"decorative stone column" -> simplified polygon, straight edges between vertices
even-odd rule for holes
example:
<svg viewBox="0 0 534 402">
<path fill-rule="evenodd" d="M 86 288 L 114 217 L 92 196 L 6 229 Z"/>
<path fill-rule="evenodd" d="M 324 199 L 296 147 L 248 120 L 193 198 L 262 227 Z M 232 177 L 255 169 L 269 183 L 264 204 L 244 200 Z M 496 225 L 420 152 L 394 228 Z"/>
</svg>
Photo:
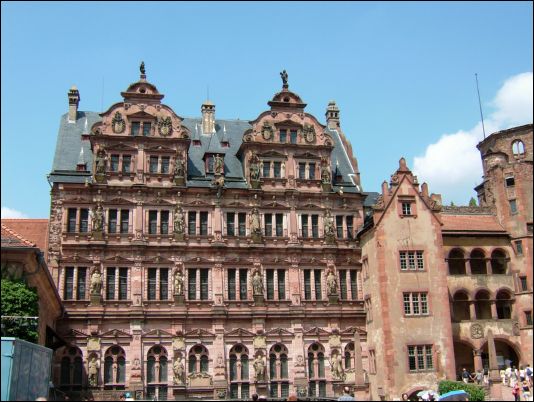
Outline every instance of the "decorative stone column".
<svg viewBox="0 0 534 402">
<path fill-rule="evenodd" d="M 482 358 L 480 349 L 474 349 L 473 351 L 474 367 L 475 371 L 478 371 L 483 369 Z"/>
</svg>

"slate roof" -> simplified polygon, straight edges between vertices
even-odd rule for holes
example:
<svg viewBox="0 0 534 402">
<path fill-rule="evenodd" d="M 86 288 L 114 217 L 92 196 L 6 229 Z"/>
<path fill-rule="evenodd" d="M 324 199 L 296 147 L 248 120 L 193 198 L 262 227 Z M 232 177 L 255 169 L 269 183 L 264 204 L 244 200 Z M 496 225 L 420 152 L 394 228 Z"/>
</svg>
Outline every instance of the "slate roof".
<svg viewBox="0 0 534 402">
<path fill-rule="evenodd" d="M 224 154 L 225 170 L 225 188 L 247 188 L 242 162 L 237 153 L 242 143 L 244 132 L 252 127 L 246 120 L 216 120 L 216 133 L 212 135 L 205 135 L 201 133 L 201 118 L 184 118 L 182 124 L 190 130 L 193 140 L 198 139 L 202 142 L 200 146 L 191 145 L 189 149 L 187 185 L 191 187 L 210 187 L 212 177 L 205 177 L 203 158 L 206 152 Z M 93 158 L 90 148 L 90 141 L 82 141 L 81 136 L 84 132 L 86 118 L 89 129 L 96 122 L 102 120 L 97 112 L 78 111 L 76 123 L 68 123 L 68 114 L 64 114 L 61 118 L 52 170 L 49 176 L 49 182 L 76 183 L 83 183 L 88 179 L 90 180 Z M 338 132 L 327 128 L 328 133 L 332 136 L 334 146 L 331 156 L 332 177 L 342 177 L 333 185 L 335 192 L 343 185 L 343 191 L 349 193 L 361 193 L 361 188 L 355 186 L 350 175 L 355 174 Z M 87 164 L 87 172 L 77 172 L 76 167 L 82 146 L 84 151 L 84 157 Z M 229 143 L 229 147 L 222 147 L 220 142 L 224 138 Z"/>
</svg>

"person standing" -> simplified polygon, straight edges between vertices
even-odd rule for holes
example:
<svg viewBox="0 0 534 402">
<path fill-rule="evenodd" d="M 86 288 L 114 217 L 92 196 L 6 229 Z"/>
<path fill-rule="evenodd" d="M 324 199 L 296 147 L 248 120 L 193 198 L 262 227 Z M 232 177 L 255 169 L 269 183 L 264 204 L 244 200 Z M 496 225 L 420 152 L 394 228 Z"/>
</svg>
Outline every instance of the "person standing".
<svg viewBox="0 0 534 402">
<path fill-rule="evenodd" d="M 520 388 L 518 383 L 516 382 L 512 390 L 512 394 L 514 397 L 514 401 L 520 401 Z"/>
<path fill-rule="evenodd" d="M 343 389 L 343 394 L 336 400 L 341 401 L 353 401 L 357 400 L 350 394 L 350 388 L 347 386 L 346 385 Z"/>
<path fill-rule="evenodd" d="M 470 378 L 471 378 L 470 373 L 465 369 L 467 368 L 463 368 L 462 370 L 461 377 L 463 382 L 467 384 L 468 383 Z"/>
</svg>

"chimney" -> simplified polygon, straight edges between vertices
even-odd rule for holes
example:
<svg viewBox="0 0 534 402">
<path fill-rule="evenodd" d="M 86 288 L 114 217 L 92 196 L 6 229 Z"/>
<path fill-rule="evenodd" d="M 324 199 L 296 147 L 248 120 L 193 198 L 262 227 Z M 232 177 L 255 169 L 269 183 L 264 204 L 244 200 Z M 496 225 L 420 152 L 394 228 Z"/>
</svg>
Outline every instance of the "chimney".
<svg viewBox="0 0 534 402">
<path fill-rule="evenodd" d="M 327 125 L 329 129 L 336 129 L 340 127 L 339 110 L 334 100 L 333 100 L 329 102 L 325 115 L 326 115 L 326 117 Z"/>
<path fill-rule="evenodd" d="M 421 187 L 421 191 L 423 196 L 426 198 L 428 198 L 429 197 L 428 186 L 426 182 L 424 182 Z"/>
<path fill-rule="evenodd" d="M 215 105 L 210 101 L 208 100 L 203 103 L 201 108 L 202 116 L 202 134 L 211 134 L 215 133 Z"/>
<path fill-rule="evenodd" d="M 72 123 L 76 122 L 77 118 L 77 112 L 80 99 L 79 91 L 77 90 L 76 86 L 72 86 L 68 93 L 69 107 L 68 120 L 71 124 Z"/>
</svg>

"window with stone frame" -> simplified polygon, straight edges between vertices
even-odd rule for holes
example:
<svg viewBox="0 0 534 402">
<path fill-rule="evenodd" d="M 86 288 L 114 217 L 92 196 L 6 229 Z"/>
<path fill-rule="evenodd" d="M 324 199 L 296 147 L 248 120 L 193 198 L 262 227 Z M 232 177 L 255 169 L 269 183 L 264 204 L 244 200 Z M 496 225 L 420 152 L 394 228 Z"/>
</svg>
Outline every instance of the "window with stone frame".
<svg viewBox="0 0 534 402">
<path fill-rule="evenodd" d="M 289 394 L 288 350 L 285 345 L 278 343 L 271 347 L 269 354 L 269 364 L 270 394 L 270 398 L 287 398 Z"/>
<path fill-rule="evenodd" d="M 131 233 L 132 229 L 129 224 L 130 220 L 130 209 L 115 209 L 113 208 L 108 210 L 108 219 L 107 217 L 108 228 L 107 229 L 109 234 L 121 233 L 122 234 Z"/>
<path fill-rule="evenodd" d="M 76 267 L 70 266 L 64 268 L 64 285 L 63 300 L 86 300 L 87 296 L 87 267 Z"/>
<path fill-rule="evenodd" d="M 267 300 L 286 300 L 286 269 L 266 269 L 266 296 Z"/>
<path fill-rule="evenodd" d="M 187 270 L 188 277 L 187 282 L 188 287 L 187 290 L 188 300 L 209 300 L 210 295 L 209 290 L 210 270 L 207 268 L 191 268 Z"/>
<path fill-rule="evenodd" d="M 188 214 L 188 235 L 195 235 L 206 236 L 211 233 L 211 229 L 209 226 L 209 212 L 205 211 L 188 211 L 187 216 Z"/>
<path fill-rule="evenodd" d="M 512 143 L 512 152 L 515 157 L 523 156 L 525 153 L 525 148 L 524 143 L 520 140 L 514 140 Z"/>
<path fill-rule="evenodd" d="M 169 300 L 169 268 L 147 268 L 147 300 Z"/>
<path fill-rule="evenodd" d="M 238 269 L 232 268 L 227 270 L 227 300 L 238 300 L 243 301 L 248 300 L 248 269 Z"/>
<path fill-rule="evenodd" d="M 261 177 L 266 178 L 285 178 L 285 162 L 280 159 L 262 159 L 260 164 L 261 168 Z"/>
<path fill-rule="evenodd" d="M 376 374 L 376 357 L 375 350 L 373 349 L 369 349 L 368 353 L 369 357 L 369 374 Z"/>
<path fill-rule="evenodd" d="M 532 315 L 532 311 L 530 310 L 526 311 L 524 311 L 525 317 L 525 322 L 526 326 L 532 326 L 533 324 Z"/>
<path fill-rule="evenodd" d="M 89 208 L 68 208 L 67 217 L 67 232 L 72 233 L 88 233 L 89 229 Z"/>
<path fill-rule="evenodd" d="M 166 400 L 168 393 L 168 355 L 166 349 L 161 345 L 155 345 L 150 348 L 147 355 L 146 368 L 146 397 L 150 400 Z"/>
<path fill-rule="evenodd" d="M 105 300 L 129 300 L 128 289 L 128 284 L 129 268 L 125 267 L 107 267 L 105 273 L 106 271 L 105 284 Z"/>
<path fill-rule="evenodd" d="M 527 277 L 525 276 L 519 276 L 520 290 L 522 292 L 528 291 L 529 290 L 528 287 Z"/>
<path fill-rule="evenodd" d="M 242 237 L 246 236 L 246 212 L 226 212 L 225 227 L 225 236 L 237 236 Z"/>
<path fill-rule="evenodd" d="M 326 386 L 325 363 L 325 353 L 324 348 L 321 344 L 316 342 L 308 347 L 307 363 L 308 367 L 308 397 L 326 397 Z"/>
<path fill-rule="evenodd" d="M 322 300 L 322 269 L 303 269 L 304 291 L 304 300 Z"/>
<path fill-rule="evenodd" d="M 518 210 L 517 205 L 517 201 L 514 199 L 510 200 L 509 199 L 510 214 L 517 214 Z"/>
<path fill-rule="evenodd" d="M 209 355 L 208 351 L 204 345 L 197 344 L 191 348 L 188 357 L 188 371 L 190 374 L 195 373 L 209 373 Z"/>
<path fill-rule="evenodd" d="M 522 240 L 518 240 L 514 241 L 514 242 L 516 250 L 516 254 L 519 256 L 523 256 L 523 253 Z"/>
<path fill-rule="evenodd" d="M 419 251 L 410 251 L 404 250 L 399 252 L 400 262 L 400 271 L 413 271 L 417 270 L 422 271 L 425 269 L 423 255 L 423 251 L 417 250 Z"/>
<path fill-rule="evenodd" d="M 344 352 L 344 369 L 347 370 L 351 369 L 353 365 L 354 357 L 354 352 L 355 352 L 354 348 L 354 344 L 353 342 L 349 342 L 345 347 Z"/>
<path fill-rule="evenodd" d="M 353 269 L 348 270 L 346 269 L 338 269 L 339 283 L 339 288 L 340 298 L 343 300 L 358 300 L 357 277 L 357 271 Z"/>
<path fill-rule="evenodd" d="M 125 351 L 119 346 L 115 345 L 108 348 L 104 356 L 104 390 L 124 390 L 126 381 L 126 366 Z"/>
<path fill-rule="evenodd" d="M 282 143 L 287 143 L 287 129 L 280 129 L 279 134 L 279 142 Z"/>
<path fill-rule="evenodd" d="M 169 224 L 170 210 L 148 210 L 148 234 L 152 235 L 156 235 L 156 234 L 160 235 L 169 234 Z"/>
<path fill-rule="evenodd" d="M 284 229 L 284 225 L 285 217 L 283 213 L 266 213 L 263 215 L 264 225 L 264 236 L 269 237 L 286 237 L 286 230 Z"/>
<path fill-rule="evenodd" d="M 64 390 L 77 391 L 82 389 L 84 369 L 83 355 L 80 349 L 74 346 L 70 347 L 65 346 L 62 352 L 59 353 L 60 359 L 60 389 Z"/>
<path fill-rule="evenodd" d="M 250 383 L 249 376 L 250 372 L 249 367 L 249 351 L 243 344 L 237 344 L 230 349 L 229 358 L 230 395 L 230 398 L 235 399 L 249 399 Z"/>
<path fill-rule="evenodd" d="M 407 347 L 408 351 L 408 367 L 410 372 L 434 371 L 433 356 L 432 345 L 410 345 Z"/>
<path fill-rule="evenodd" d="M 416 316 L 427 315 L 429 314 L 428 297 L 428 292 L 403 292 L 403 307 L 405 316 Z"/>
</svg>

